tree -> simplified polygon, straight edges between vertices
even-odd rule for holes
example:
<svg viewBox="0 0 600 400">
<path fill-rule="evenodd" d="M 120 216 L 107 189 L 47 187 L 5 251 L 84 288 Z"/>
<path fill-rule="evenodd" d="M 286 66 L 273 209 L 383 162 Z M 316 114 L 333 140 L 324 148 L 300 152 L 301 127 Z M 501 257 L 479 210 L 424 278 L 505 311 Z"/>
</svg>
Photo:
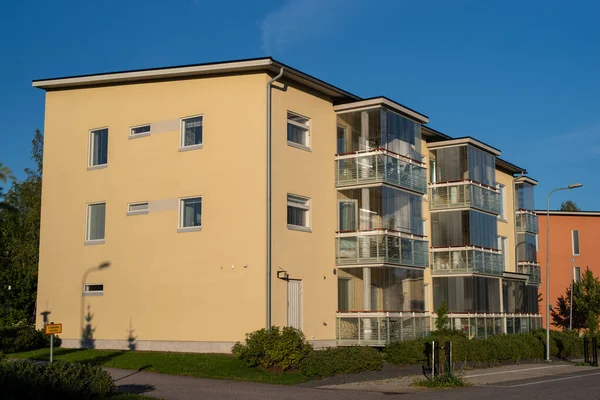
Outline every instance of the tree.
<svg viewBox="0 0 600 400">
<path fill-rule="evenodd" d="M 443 300 L 436 312 L 437 317 L 435 322 L 436 330 L 442 332 L 443 332 L 449 329 L 449 325 L 448 308 L 445 300 Z"/>
<path fill-rule="evenodd" d="M 589 334 L 594 334 L 598 331 L 598 327 L 600 311 L 600 280 L 587 268 L 580 281 L 573 285 L 573 329 L 578 331 L 585 329 Z M 552 324 L 566 330 L 569 328 L 571 287 L 566 289 L 566 296 L 561 295 L 557 300 L 557 309 L 551 309 Z"/>
<path fill-rule="evenodd" d="M 0 182 L 5 183 L 9 180 L 15 180 L 15 178 L 13 175 L 11 170 L 0 162 Z"/>
<path fill-rule="evenodd" d="M 11 325 L 21 321 L 32 322 L 34 317 L 37 285 L 37 275 L 39 255 L 39 240 L 42 172 L 43 134 L 37 129 L 33 140 L 32 158 L 36 166 L 35 170 L 26 169 L 27 178 L 20 182 L 14 182 L 4 197 L 4 203 L 7 207 L 0 208 L 0 325 Z"/>
<path fill-rule="evenodd" d="M 560 211 L 581 211 L 579 207 L 572 201 L 570 200 L 566 200 L 565 202 L 561 203 Z"/>
</svg>

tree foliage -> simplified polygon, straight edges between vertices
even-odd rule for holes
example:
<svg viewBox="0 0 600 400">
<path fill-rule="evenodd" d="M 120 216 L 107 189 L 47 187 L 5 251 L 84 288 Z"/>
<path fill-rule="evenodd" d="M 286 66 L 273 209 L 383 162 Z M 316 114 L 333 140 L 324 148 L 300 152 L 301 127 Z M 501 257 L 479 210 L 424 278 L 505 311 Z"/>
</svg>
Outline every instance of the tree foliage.
<svg viewBox="0 0 600 400">
<path fill-rule="evenodd" d="M 579 331 L 583 329 L 591 334 L 595 334 L 598 330 L 600 311 L 600 280 L 587 268 L 580 281 L 573 285 L 573 329 Z M 556 308 L 551 310 L 552 324 L 565 330 L 569 328 L 571 287 L 566 289 L 566 295 L 562 295 L 557 299 Z"/>
<path fill-rule="evenodd" d="M 560 211 L 580 211 L 580 209 L 576 204 L 576 203 L 570 200 L 566 200 L 565 202 L 561 203 Z"/>
<path fill-rule="evenodd" d="M 9 326 L 22 321 L 30 322 L 34 319 L 38 265 L 42 172 L 43 134 L 36 129 L 32 145 L 32 158 L 36 166 L 34 170 L 26 169 L 27 178 L 20 182 L 14 182 L 5 195 L 3 201 L 4 206 L 0 208 L 0 326 Z"/>
</svg>

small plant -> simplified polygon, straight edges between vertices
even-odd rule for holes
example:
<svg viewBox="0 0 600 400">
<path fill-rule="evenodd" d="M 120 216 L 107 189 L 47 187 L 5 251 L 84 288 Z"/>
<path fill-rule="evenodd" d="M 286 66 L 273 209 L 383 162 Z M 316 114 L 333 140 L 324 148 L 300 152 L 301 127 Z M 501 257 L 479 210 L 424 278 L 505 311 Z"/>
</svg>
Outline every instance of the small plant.
<svg viewBox="0 0 600 400">
<path fill-rule="evenodd" d="M 304 334 L 300 331 L 291 327 L 285 327 L 281 329 L 275 326 L 270 329 L 263 329 L 247 334 L 245 343 L 236 343 L 232 349 L 232 353 L 251 367 L 258 367 L 266 369 L 270 368 L 274 368 L 282 370 L 297 369 L 304 358 L 310 354 L 312 350 L 312 345 L 306 342 Z"/>
<path fill-rule="evenodd" d="M 459 377 L 455 375 L 446 375 L 444 376 L 440 376 L 430 380 L 428 379 L 423 379 L 417 380 L 413 382 L 413 386 L 425 387 L 432 388 L 452 388 L 470 386 L 470 384 Z"/>
<path fill-rule="evenodd" d="M 353 346 L 345 347 L 329 348 L 312 352 L 304 359 L 300 365 L 300 372 L 304 375 L 311 378 L 332 376 L 338 374 L 355 373 L 365 371 L 380 370 L 383 365 L 383 360 L 382 356 L 376 349 L 365 346 Z"/>
</svg>

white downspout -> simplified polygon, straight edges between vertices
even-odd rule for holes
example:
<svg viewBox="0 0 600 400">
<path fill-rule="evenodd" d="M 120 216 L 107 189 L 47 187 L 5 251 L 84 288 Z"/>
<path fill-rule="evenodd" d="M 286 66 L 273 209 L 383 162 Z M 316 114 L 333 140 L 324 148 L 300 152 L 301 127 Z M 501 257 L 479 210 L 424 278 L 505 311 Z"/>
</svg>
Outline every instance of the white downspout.
<svg viewBox="0 0 600 400">
<path fill-rule="evenodd" d="M 266 277 L 267 298 L 266 301 L 266 328 L 271 329 L 271 294 L 272 290 L 271 285 L 271 272 L 272 268 L 271 263 L 271 170 L 272 166 L 271 153 L 271 92 L 272 84 L 283 76 L 284 68 L 281 67 L 279 74 L 269 81 L 267 85 L 267 243 L 266 256 L 267 260 Z"/>
</svg>

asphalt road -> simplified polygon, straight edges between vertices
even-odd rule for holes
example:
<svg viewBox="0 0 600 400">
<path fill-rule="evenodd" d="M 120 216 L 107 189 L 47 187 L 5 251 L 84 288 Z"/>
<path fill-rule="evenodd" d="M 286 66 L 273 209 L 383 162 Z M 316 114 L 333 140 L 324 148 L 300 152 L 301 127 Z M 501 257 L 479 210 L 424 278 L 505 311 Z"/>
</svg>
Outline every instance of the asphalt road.
<svg viewBox="0 0 600 400">
<path fill-rule="evenodd" d="M 287 386 L 282 386 L 245 382 L 237 382 L 209 379 L 199 380 L 195 378 L 155 374 L 151 373 L 108 369 L 115 378 L 120 391 L 144 394 L 153 397 L 174 400 L 202 399 L 211 400 L 230 400 L 247 399 L 251 400 L 298 399 L 323 400 L 362 399 L 433 399 L 437 400 L 466 399 L 488 400 L 505 399 L 578 399 L 595 400 L 600 399 L 600 370 L 590 370 L 561 375 L 548 376 L 531 379 L 505 382 L 499 384 L 425 392 L 415 392 L 412 388 L 403 393 L 385 393 L 354 390 L 321 389 Z"/>
</svg>

